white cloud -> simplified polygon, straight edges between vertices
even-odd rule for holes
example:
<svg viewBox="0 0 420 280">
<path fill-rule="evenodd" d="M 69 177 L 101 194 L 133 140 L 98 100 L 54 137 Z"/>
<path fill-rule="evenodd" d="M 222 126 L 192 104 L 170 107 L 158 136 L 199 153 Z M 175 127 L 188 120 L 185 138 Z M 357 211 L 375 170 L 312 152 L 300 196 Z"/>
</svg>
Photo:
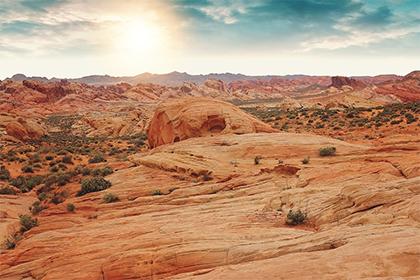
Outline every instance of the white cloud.
<svg viewBox="0 0 420 280">
<path fill-rule="evenodd" d="M 212 0 L 210 6 L 205 6 L 198 9 L 205 14 L 213 19 L 213 20 L 222 22 L 226 24 L 233 24 L 238 22 L 238 15 L 242 15 L 247 13 L 248 9 L 254 7 L 261 5 L 261 3 L 256 3 L 257 1 L 233 0 Z"/>
</svg>

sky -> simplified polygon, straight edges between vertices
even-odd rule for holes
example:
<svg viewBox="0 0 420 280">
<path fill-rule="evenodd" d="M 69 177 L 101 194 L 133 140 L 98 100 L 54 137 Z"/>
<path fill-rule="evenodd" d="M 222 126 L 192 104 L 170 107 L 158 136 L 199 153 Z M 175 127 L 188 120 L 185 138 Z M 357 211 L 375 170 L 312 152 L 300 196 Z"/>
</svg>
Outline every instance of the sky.
<svg viewBox="0 0 420 280">
<path fill-rule="evenodd" d="M 420 0 L 209 0 L 4 0 L 0 0 L 0 80 L 19 72 L 29 76 L 72 78 L 95 74 L 107 74 L 115 76 L 134 75 L 144 72 L 165 73 L 176 71 L 198 74 L 230 72 L 257 75 L 275 74 L 348 75 L 406 74 L 413 70 L 420 70 Z"/>
</svg>

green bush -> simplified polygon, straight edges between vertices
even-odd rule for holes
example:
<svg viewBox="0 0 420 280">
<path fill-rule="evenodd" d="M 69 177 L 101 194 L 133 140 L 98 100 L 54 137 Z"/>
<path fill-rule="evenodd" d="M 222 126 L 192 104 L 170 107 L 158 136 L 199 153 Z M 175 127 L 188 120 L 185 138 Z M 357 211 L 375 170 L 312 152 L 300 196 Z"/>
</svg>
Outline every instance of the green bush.
<svg viewBox="0 0 420 280">
<path fill-rule="evenodd" d="M 43 201 L 48 198 L 48 197 L 47 193 L 43 192 L 42 192 L 38 194 L 38 199 L 41 201 Z"/>
<path fill-rule="evenodd" d="M 81 189 L 78 193 L 77 195 L 80 196 L 84 195 L 88 193 L 101 191 L 111 187 L 112 183 L 102 177 L 95 177 L 93 178 L 87 179 L 83 179 L 81 185 Z"/>
<path fill-rule="evenodd" d="M 307 216 L 308 215 L 300 210 L 295 211 L 291 209 L 290 209 L 287 215 L 286 224 L 291 225 L 296 225 L 303 224 L 306 220 Z"/>
<path fill-rule="evenodd" d="M 33 219 L 31 216 L 27 215 L 21 215 L 19 216 L 20 220 L 21 228 L 20 230 L 22 233 L 25 232 L 38 225 L 38 223 L 37 219 Z"/>
<path fill-rule="evenodd" d="M 73 164 L 72 157 L 68 155 L 64 156 L 63 155 L 62 161 L 63 163 L 68 164 Z"/>
<path fill-rule="evenodd" d="M 66 207 L 67 211 L 70 212 L 74 212 L 76 208 L 74 204 L 70 203 L 68 203 Z"/>
<path fill-rule="evenodd" d="M 10 180 L 10 184 L 16 187 L 22 191 L 23 193 L 27 192 L 31 190 L 36 186 L 42 183 L 43 181 L 43 176 L 39 175 L 30 177 L 19 176 Z"/>
<path fill-rule="evenodd" d="M 14 249 L 16 246 L 16 239 L 12 236 L 8 238 L 4 241 L 4 245 L 3 245 L 5 249 L 10 250 Z"/>
<path fill-rule="evenodd" d="M 50 161 L 54 159 L 55 158 L 51 155 L 47 155 L 46 157 L 45 155 L 45 159 L 48 161 Z"/>
<path fill-rule="evenodd" d="M 6 168 L 5 166 L 1 165 L 0 168 L 0 180 L 9 180 L 10 178 L 10 173 Z"/>
<path fill-rule="evenodd" d="M 44 182 L 44 177 L 40 175 L 36 175 L 36 176 L 27 177 L 27 180 L 26 185 L 29 189 L 33 189 L 36 185 L 37 186 Z"/>
<path fill-rule="evenodd" d="M 30 159 L 31 164 L 32 163 L 36 163 L 41 161 L 41 157 L 40 157 L 39 153 L 35 153 L 35 155 L 34 153 Z"/>
<path fill-rule="evenodd" d="M 305 157 L 302 161 L 303 164 L 309 164 L 310 160 L 310 158 L 309 157 Z"/>
<path fill-rule="evenodd" d="M 59 194 L 54 194 L 50 201 L 52 203 L 56 204 L 56 205 L 61 203 L 64 202 L 65 198 L 65 193 L 57 193 Z"/>
<path fill-rule="evenodd" d="M 32 214 L 35 215 L 39 214 L 41 211 L 45 209 L 41 204 L 41 202 L 39 201 L 37 201 L 33 203 L 30 209 Z"/>
<path fill-rule="evenodd" d="M 332 156 L 336 154 L 336 148 L 332 146 L 330 146 L 326 147 L 320 148 L 319 153 L 319 155 L 323 157 L 326 156 Z"/>
<path fill-rule="evenodd" d="M 119 197 L 118 196 L 111 193 L 108 193 L 103 196 L 103 201 L 106 203 L 111 203 L 119 201 Z"/>
<path fill-rule="evenodd" d="M 59 176 L 58 174 L 57 181 L 57 185 L 59 186 L 63 186 L 70 182 L 71 176 L 68 174 L 60 174 Z"/>
<path fill-rule="evenodd" d="M 113 169 L 111 167 L 107 166 L 108 167 L 105 167 L 101 169 L 95 169 L 91 171 L 92 175 L 96 176 L 100 176 L 104 177 L 113 173 Z"/>
<path fill-rule="evenodd" d="M 57 181 L 58 176 L 56 175 L 49 175 L 44 181 L 45 186 L 48 187 L 49 187 L 56 183 Z"/>
<path fill-rule="evenodd" d="M 157 190 L 159 189 L 155 190 L 152 192 L 152 195 L 156 196 L 157 195 L 162 195 L 164 194 L 160 191 L 162 190 Z"/>
<path fill-rule="evenodd" d="M 49 170 L 51 172 L 58 172 L 59 171 L 59 167 L 56 165 L 52 166 Z"/>
<path fill-rule="evenodd" d="M 88 160 L 89 163 L 95 163 L 106 162 L 106 160 L 103 155 L 99 154 L 97 154 L 95 155 Z"/>
<path fill-rule="evenodd" d="M 2 187 L 4 188 L 0 188 L 0 194 L 5 195 L 16 195 L 16 191 L 12 188 L 8 187 Z"/>
<path fill-rule="evenodd" d="M 25 165 L 27 166 L 23 166 L 21 169 L 22 172 L 27 173 L 33 173 L 33 167 L 29 165 Z"/>
</svg>

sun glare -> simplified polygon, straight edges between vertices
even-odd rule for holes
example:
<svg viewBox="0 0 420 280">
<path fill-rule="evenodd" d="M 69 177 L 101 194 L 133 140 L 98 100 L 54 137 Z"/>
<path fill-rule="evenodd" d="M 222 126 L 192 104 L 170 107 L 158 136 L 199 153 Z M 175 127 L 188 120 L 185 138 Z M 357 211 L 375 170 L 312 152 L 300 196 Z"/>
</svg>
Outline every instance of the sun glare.
<svg viewBox="0 0 420 280">
<path fill-rule="evenodd" d="M 134 20 L 123 24 L 120 31 L 122 39 L 118 42 L 118 47 L 122 49 L 123 51 L 127 51 L 131 54 L 135 54 L 142 55 L 151 53 L 156 51 L 162 47 L 163 41 L 163 31 L 158 27 L 149 23 L 138 20 Z"/>
</svg>

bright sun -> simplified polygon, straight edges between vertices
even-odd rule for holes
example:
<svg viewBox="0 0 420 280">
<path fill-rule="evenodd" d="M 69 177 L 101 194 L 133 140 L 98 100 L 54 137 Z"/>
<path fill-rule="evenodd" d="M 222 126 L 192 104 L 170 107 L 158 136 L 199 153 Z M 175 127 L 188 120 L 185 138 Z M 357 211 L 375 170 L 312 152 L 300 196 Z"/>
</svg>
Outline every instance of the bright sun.
<svg viewBox="0 0 420 280">
<path fill-rule="evenodd" d="M 123 51 L 127 51 L 132 54 L 147 54 L 153 52 L 162 47 L 163 41 L 163 32 L 160 28 L 149 23 L 138 20 L 134 20 L 126 23 L 122 25 L 121 31 L 121 41 L 118 42 L 118 46 L 122 48 Z"/>
</svg>

